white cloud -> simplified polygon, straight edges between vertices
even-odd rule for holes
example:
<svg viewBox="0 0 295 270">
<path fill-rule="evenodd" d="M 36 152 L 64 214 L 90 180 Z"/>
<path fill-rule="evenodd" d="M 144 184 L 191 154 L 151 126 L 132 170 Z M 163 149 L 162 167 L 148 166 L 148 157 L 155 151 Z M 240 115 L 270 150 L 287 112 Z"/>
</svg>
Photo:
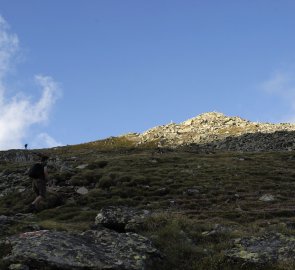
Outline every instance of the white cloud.
<svg viewBox="0 0 295 270">
<path fill-rule="evenodd" d="M 0 15 L 0 149 L 3 150 L 13 148 L 21 148 L 23 145 L 23 140 L 27 134 L 27 132 L 32 125 L 44 123 L 48 120 L 51 109 L 57 99 L 60 95 L 60 90 L 56 82 L 51 77 L 41 75 L 35 76 L 35 82 L 41 87 L 42 93 L 38 101 L 32 102 L 30 97 L 19 94 L 10 99 L 5 98 L 6 87 L 5 87 L 3 82 L 14 62 L 14 59 L 19 48 L 19 44 L 18 37 L 14 34 L 9 32 L 9 27 L 5 20 Z M 50 146 L 58 145 L 58 143 L 48 135 L 46 137 L 43 133 L 37 136 L 39 143 L 36 147 L 39 147 L 43 144 Z M 44 143 L 40 142 L 43 137 Z"/>
<path fill-rule="evenodd" d="M 263 90 L 270 94 L 275 95 L 279 98 L 283 99 L 286 104 L 286 107 L 290 112 L 291 113 L 284 117 L 282 121 L 285 122 L 290 122 L 295 123 L 295 73 L 279 71 L 274 73 L 271 77 L 271 78 L 266 81 L 261 85 Z"/>
<path fill-rule="evenodd" d="M 278 94 L 284 97 L 291 97 L 289 96 L 295 97 L 295 79 L 294 74 L 292 74 L 288 72 L 275 72 L 271 77 L 271 78 L 262 84 L 263 89 L 270 93 L 277 94 Z"/>
<path fill-rule="evenodd" d="M 29 147 L 36 148 L 49 148 L 53 147 L 60 146 L 63 144 L 61 143 L 56 141 L 56 140 L 46 133 L 42 133 L 38 135 Z"/>
<path fill-rule="evenodd" d="M 17 35 L 13 34 L 14 33 L 9 33 L 9 27 L 5 20 L 0 15 L 0 79 L 3 79 L 7 72 L 11 66 L 12 62 L 11 60 L 15 55 L 16 52 L 19 48 L 19 43 Z"/>
</svg>

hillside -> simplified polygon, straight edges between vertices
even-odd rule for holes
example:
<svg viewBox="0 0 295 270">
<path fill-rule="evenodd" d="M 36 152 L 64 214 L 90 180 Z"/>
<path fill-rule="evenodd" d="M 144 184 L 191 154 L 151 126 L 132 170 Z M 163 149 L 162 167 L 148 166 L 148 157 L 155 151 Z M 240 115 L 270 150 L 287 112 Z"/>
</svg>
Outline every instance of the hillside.
<svg viewBox="0 0 295 270">
<path fill-rule="evenodd" d="M 37 213 L 27 213 L 27 207 L 34 198 L 31 188 L 31 181 L 26 175 L 26 171 L 37 158 L 33 151 L 27 150 L 0 151 L 0 269 L 44 269 L 48 270 L 65 269 L 145 269 L 152 270 L 181 269 L 186 270 L 209 269 L 294 269 L 295 231 L 295 154 L 292 140 L 294 125 L 288 124 L 277 125 L 253 123 L 237 117 L 227 117 L 218 113 L 207 113 L 179 124 L 172 124 L 155 128 L 141 134 L 132 134 L 84 144 L 36 151 L 51 156 L 48 165 L 51 183 L 46 200 Z M 198 143 L 196 134 L 209 135 Z M 224 143 L 224 148 L 213 147 Z"/>
</svg>

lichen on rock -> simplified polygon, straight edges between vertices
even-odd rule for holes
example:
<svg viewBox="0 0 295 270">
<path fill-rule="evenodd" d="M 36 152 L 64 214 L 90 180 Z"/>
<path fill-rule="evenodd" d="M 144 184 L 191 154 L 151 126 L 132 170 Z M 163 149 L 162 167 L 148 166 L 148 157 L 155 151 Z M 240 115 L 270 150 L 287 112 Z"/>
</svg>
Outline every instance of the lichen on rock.
<svg viewBox="0 0 295 270">
<path fill-rule="evenodd" d="M 7 241 L 12 247 L 11 252 L 4 259 L 7 263 L 26 265 L 33 269 L 41 269 L 45 264 L 48 270 L 55 269 L 67 269 L 78 270 L 95 269 L 99 270 L 108 269 L 113 269 L 144 270 L 149 265 L 160 258 L 160 254 L 148 239 L 144 237 L 134 233 L 121 234 L 107 229 L 96 231 L 92 230 L 79 234 L 44 230 L 24 233 L 8 238 Z"/>
<path fill-rule="evenodd" d="M 280 261 L 294 261 L 295 255 L 295 237 L 291 236 L 284 235 L 280 233 L 268 233 L 264 235 L 259 237 L 247 237 L 235 240 L 234 247 L 227 252 L 227 257 L 234 261 L 239 261 L 252 264 L 262 265 L 279 262 Z"/>
</svg>

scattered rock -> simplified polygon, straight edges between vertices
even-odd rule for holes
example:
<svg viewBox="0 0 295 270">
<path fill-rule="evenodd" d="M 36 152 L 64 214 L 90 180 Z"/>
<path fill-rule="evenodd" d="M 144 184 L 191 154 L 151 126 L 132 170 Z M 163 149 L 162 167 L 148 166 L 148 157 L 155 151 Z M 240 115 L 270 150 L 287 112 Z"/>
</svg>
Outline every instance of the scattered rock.
<svg viewBox="0 0 295 270">
<path fill-rule="evenodd" d="M 201 192 L 199 190 L 194 188 L 189 188 L 191 189 L 187 189 L 185 192 L 185 194 L 190 195 L 188 196 L 193 196 L 198 194 Z"/>
<path fill-rule="evenodd" d="M 174 180 L 173 179 L 169 179 L 165 182 L 168 184 L 173 184 L 174 182 Z"/>
<path fill-rule="evenodd" d="M 262 195 L 259 199 L 260 201 L 267 202 L 271 202 L 275 200 L 274 196 L 270 194 L 264 194 L 266 195 Z"/>
<path fill-rule="evenodd" d="M 27 189 L 23 188 L 18 188 L 18 190 L 16 190 L 20 193 L 22 193 Z"/>
<path fill-rule="evenodd" d="M 225 226 L 221 224 L 215 224 L 213 229 L 209 231 L 206 231 L 202 232 L 203 237 L 204 236 L 217 235 L 223 234 L 230 233 L 233 231 L 233 228 L 229 226 Z"/>
<path fill-rule="evenodd" d="M 148 210 L 138 210 L 126 207 L 114 207 L 106 207 L 101 209 L 101 210 L 96 217 L 95 222 L 96 225 L 101 225 L 107 228 L 115 230 L 119 232 L 130 231 L 137 231 L 146 218 L 151 214 Z"/>
<path fill-rule="evenodd" d="M 158 160 L 154 159 L 152 159 L 148 162 L 155 164 L 158 163 Z"/>
<path fill-rule="evenodd" d="M 78 169 L 84 169 L 90 164 L 83 164 L 76 167 Z"/>
<path fill-rule="evenodd" d="M 12 264 L 9 266 L 9 270 L 29 270 L 29 267 L 25 265 L 21 264 Z"/>
<path fill-rule="evenodd" d="M 77 189 L 76 192 L 81 195 L 85 195 L 88 194 L 89 191 L 88 190 L 86 187 L 81 187 Z"/>
</svg>

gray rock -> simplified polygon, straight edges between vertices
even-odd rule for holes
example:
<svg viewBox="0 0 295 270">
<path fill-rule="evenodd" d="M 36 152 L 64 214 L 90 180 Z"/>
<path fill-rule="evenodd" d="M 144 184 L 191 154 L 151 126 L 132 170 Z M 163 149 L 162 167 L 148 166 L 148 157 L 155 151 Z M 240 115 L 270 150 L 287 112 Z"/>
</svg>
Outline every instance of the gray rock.
<svg viewBox="0 0 295 270">
<path fill-rule="evenodd" d="M 230 233 L 234 230 L 234 228 L 229 226 L 225 226 L 221 224 L 215 224 L 212 230 L 210 231 L 206 231 L 202 232 L 203 237 L 204 236 L 219 235 Z"/>
<path fill-rule="evenodd" d="M 86 187 L 81 187 L 77 189 L 76 192 L 81 195 L 85 195 L 88 194 L 89 191 L 88 190 Z"/>
<path fill-rule="evenodd" d="M 226 252 L 227 257 L 234 261 L 238 261 L 244 263 L 252 263 L 260 265 L 271 263 L 279 261 L 290 261 L 294 263 L 295 253 L 295 241 L 294 237 L 285 235 L 278 233 L 273 233 L 271 234 L 267 234 L 260 237 L 249 237 L 240 239 L 236 239 L 233 248 Z"/>
<path fill-rule="evenodd" d="M 270 194 L 266 194 L 262 195 L 259 199 L 260 201 L 267 202 L 271 202 L 275 200 L 274 196 Z"/>
<path fill-rule="evenodd" d="M 25 188 L 19 188 L 16 190 L 20 193 L 22 193 L 27 189 Z"/>
<path fill-rule="evenodd" d="M 78 169 L 84 169 L 90 164 L 82 164 L 76 167 Z"/>
<path fill-rule="evenodd" d="M 185 194 L 190 195 L 188 196 L 193 196 L 199 194 L 200 192 L 198 189 L 194 188 L 189 188 L 191 189 L 187 189 L 185 192 Z"/>
<path fill-rule="evenodd" d="M 31 269 L 40 269 L 46 265 L 46 269 L 51 270 L 55 269 L 82 270 L 105 270 L 103 269 L 121 270 L 125 269 L 132 270 L 144 270 L 148 266 L 156 262 L 160 257 L 159 253 L 148 239 L 135 233 L 119 233 L 106 229 L 98 231 L 88 231 L 82 234 L 76 234 L 64 232 L 56 232 L 44 230 L 42 231 L 29 232 L 8 238 L 7 241 L 12 248 L 10 253 L 4 259 L 4 261 L 13 264 L 21 264 L 26 265 Z"/>
<path fill-rule="evenodd" d="M 121 232 L 126 231 L 137 231 L 146 218 L 152 214 L 146 210 L 138 210 L 126 207 L 115 207 L 109 206 L 111 207 L 106 207 L 101 209 L 101 210 L 96 217 L 95 222 L 96 225 L 101 225 L 105 227 Z"/>
<path fill-rule="evenodd" d="M 25 265 L 21 264 L 12 264 L 9 266 L 9 270 L 29 270 L 29 267 Z"/>
</svg>

